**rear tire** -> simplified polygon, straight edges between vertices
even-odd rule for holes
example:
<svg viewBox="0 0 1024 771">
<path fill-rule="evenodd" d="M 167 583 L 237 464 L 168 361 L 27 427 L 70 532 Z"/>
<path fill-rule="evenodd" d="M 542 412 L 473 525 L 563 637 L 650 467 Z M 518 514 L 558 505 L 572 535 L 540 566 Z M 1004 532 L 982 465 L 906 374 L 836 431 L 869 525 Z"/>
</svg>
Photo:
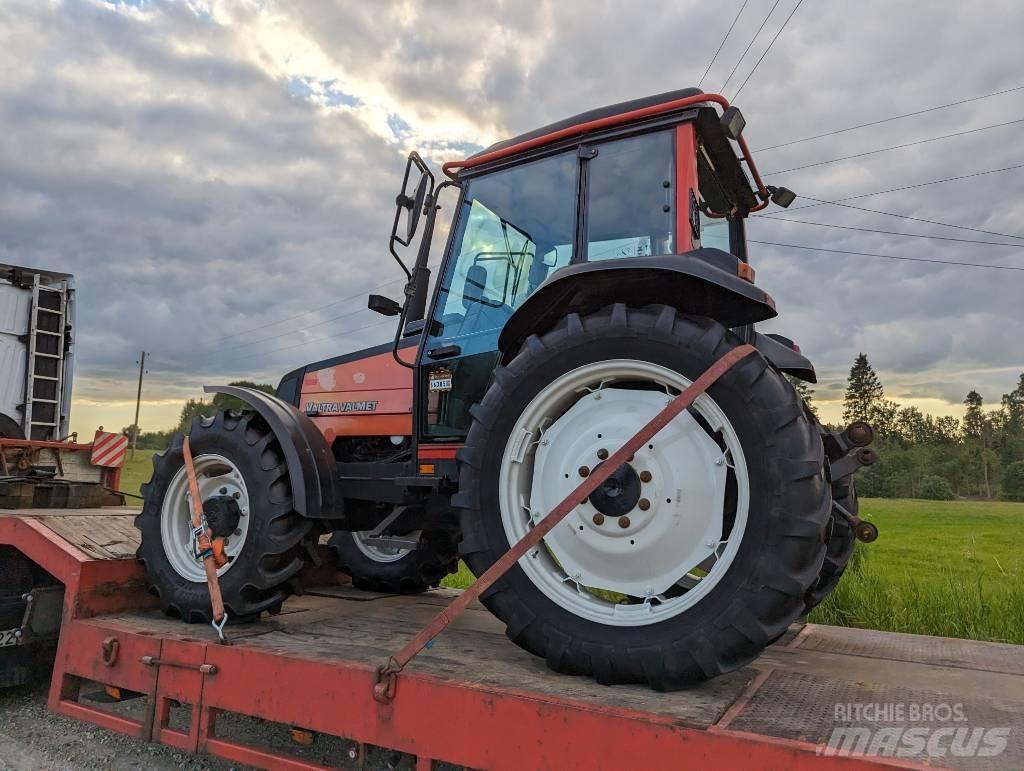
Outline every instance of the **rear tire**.
<svg viewBox="0 0 1024 771">
<path fill-rule="evenodd" d="M 458 557 L 457 541 L 453 535 L 442 532 L 424 532 L 417 548 L 391 553 L 365 544 L 360 533 L 339 531 L 330 538 L 329 545 L 336 558 L 339 569 L 350 576 L 356 589 L 385 593 L 415 594 L 439 585 L 443 578 L 457 569 Z"/>
<path fill-rule="evenodd" d="M 805 608 L 802 615 L 807 615 L 816 607 L 836 588 L 852 557 L 856 546 L 856 538 L 852 528 L 847 520 L 833 509 L 827 533 L 826 552 L 818 578 L 805 597 Z M 842 483 L 834 484 L 832 488 L 833 500 L 852 514 L 857 515 L 859 511 L 859 503 L 854 483 L 851 479 Z"/>
<path fill-rule="evenodd" d="M 803 611 L 805 594 L 817 576 L 824 556 L 824 531 L 831 505 L 822 444 L 791 385 L 760 356 L 751 355 L 736 365 L 707 391 L 708 404 L 717 405 L 738 438 L 749 488 L 744 528 L 731 558 L 709 589 L 689 606 L 684 605 L 690 571 L 670 589 L 685 591 L 665 598 L 666 615 L 659 621 L 602 622 L 595 614 L 569 610 L 574 605 L 523 567 L 538 551 L 528 554 L 483 595 L 482 602 L 505 623 L 510 640 L 544 659 L 557 672 L 594 676 L 601 684 L 645 683 L 658 690 L 676 689 L 733 670 L 751 661 Z M 500 513 L 505 494 L 500 490 L 506 446 L 512 446 L 521 415 L 529 415 L 534 401 L 566 376 L 602 362 L 638 362 L 639 367 L 654 365 L 691 381 L 741 341 L 713 320 L 686 316 L 667 306 L 631 308 L 619 304 L 585 316 L 570 314 L 546 334 L 530 337 L 507 368 L 499 368 L 483 401 L 472 410 L 474 422 L 461 455 L 460 491 L 453 501 L 462 511 L 462 555 L 478 577 L 513 545 Z M 574 588 L 588 591 L 600 613 L 616 615 L 615 603 L 576 581 Z M 525 453 L 519 464 L 531 463 L 540 442 L 529 434 L 521 437 Z M 618 601 L 632 620 L 639 597 Z M 548 542 L 564 523 L 544 540 L 556 566 L 565 561 Z M 590 512 L 577 523 L 569 514 L 573 532 L 585 530 Z M 635 567 L 642 579 L 649 567 L 642 558 Z M 629 392 L 637 387 L 626 381 L 617 387 Z M 545 479 L 549 471 L 539 465 L 533 469 Z M 656 499 L 650 506 L 656 518 L 661 501 Z M 703 575 L 713 577 L 717 561 Z M 606 407 L 609 421 L 616 410 Z"/>
<path fill-rule="evenodd" d="M 230 621 L 251 620 L 265 611 L 276 612 L 287 597 L 298 589 L 298 575 L 303 568 L 307 542 L 312 533 L 312 522 L 294 511 L 288 471 L 277 438 L 260 416 L 249 413 L 221 412 L 212 418 L 196 417 L 189 433 L 190 445 L 201 487 L 211 486 L 215 494 L 223 478 L 227 489 L 244 488 L 244 509 L 248 508 L 241 547 L 229 546 L 226 551 L 235 559 L 219 571 L 219 584 Z M 167 534 L 179 535 L 188 520 L 181 435 L 176 433 L 165 453 L 153 456 L 153 476 L 143 488 L 144 505 L 135 522 L 143 537 L 136 556 L 145 564 L 149 588 L 158 596 L 164 612 L 192 623 L 212 620 L 210 599 L 201 564 L 187 553 L 187 541 Z M 212 458 L 224 458 L 240 473 L 241 483 L 226 476 L 204 478 L 199 471 Z"/>
</svg>

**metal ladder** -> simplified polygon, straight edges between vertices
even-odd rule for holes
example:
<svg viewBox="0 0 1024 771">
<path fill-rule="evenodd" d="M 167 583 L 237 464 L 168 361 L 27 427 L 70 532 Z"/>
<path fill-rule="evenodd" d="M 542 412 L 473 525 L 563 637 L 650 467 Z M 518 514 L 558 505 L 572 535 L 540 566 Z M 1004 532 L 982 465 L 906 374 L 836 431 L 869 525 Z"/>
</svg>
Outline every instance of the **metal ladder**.
<svg viewBox="0 0 1024 771">
<path fill-rule="evenodd" d="M 65 332 L 67 308 L 67 282 L 45 286 L 37 273 L 33 278 L 29 329 L 27 343 L 26 394 L 24 408 L 25 433 L 28 438 L 42 440 L 59 440 L 62 415 L 65 359 Z"/>
</svg>

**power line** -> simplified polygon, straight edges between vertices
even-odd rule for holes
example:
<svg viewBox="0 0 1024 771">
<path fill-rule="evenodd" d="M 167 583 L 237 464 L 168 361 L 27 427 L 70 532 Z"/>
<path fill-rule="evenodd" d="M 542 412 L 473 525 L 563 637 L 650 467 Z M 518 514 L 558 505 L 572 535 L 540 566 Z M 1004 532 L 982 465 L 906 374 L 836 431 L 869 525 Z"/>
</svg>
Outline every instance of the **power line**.
<svg viewBox="0 0 1024 771">
<path fill-rule="evenodd" d="M 754 152 L 761 153 L 771 150 L 830 136 L 863 128 L 882 124 L 896 120 L 919 115 L 1013 92 L 1024 89 L 1024 84 L 1006 89 L 945 104 L 855 125 L 827 132 L 758 149 Z"/>
<path fill-rule="evenodd" d="M 288 317 L 226 335 L 211 344 L 215 345 L 234 337 L 263 329 L 290 321 L 309 315 L 321 312 L 327 308 L 365 296 L 369 292 L 377 291 L 404 281 L 404 279 L 396 279 L 349 296 L 339 299 L 322 306 Z"/>
<path fill-rule="evenodd" d="M 922 234 L 908 233 L 826 223 L 813 222 L 786 218 L 773 215 L 755 215 L 760 218 L 783 222 L 871 233 L 928 239 L 993 246 L 1008 246 L 1021 248 L 1024 244 L 1017 243 L 997 242 Z"/>
<path fill-rule="evenodd" d="M 822 202 L 844 208 L 918 222 L 991 235 L 1001 237 L 1020 239 L 1024 240 L 1024 236 L 987 230 L 926 219 L 898 213 L 861 207 L 843 203 L 823 201 Z M 812 200 L 821 200 L 807 196 L 803 196 Z M 757 216 L 771 216 L 769 215 L 753 215 Z"/>
<path fill-rule="evenodd" d="M 239 344 L 237 347 L 245 347 L 277 339 L 328 324 L 332 322 L 351 317 L 369 309 L 367 308 L 361 308 L 303 327 L 287 330 L 285 332 L 261 339 Z M 370 292 L 395 284 L 400 283 L 405 279 L 397 279 L 365 291 Z M 323 306 L 318 310 L 322 310 L 345 300 L 339 300 Z M 344 299 L 348 300 L 364 297 L 364 292 Z M 441 262 L 427 264 L 428 269 L 436 268 Z M 313 310 L 300 315 L 305 315 L 319 311 Z"/>
<path fill-rule="evenodd" d="M 826 165 L 847 160 L 859 158 L 890 151 L 961 136 L 1024 122 L 1024 118 L 943 135 L 891 146 L 817 162 L 802 165 L 785 169 L 764 172 L 765 176 L 776 174 L 781 174 L 804 169 Z"/>
<path fill-rule="evenodd" d="M 764 19 L 760 26 L 727 78 L 725 82 L 719 90 L 719 93 L 723 93 L 726 87 L 754 43 L 770 17 L 781 0 L 776 0 L 768 14 Z"/>
<path fill-rule="evenodd" d="M 239 344 L 233 348 L 242 348 L 278 339 L 321 326 L 337 321 L 368 311 L 368 308 L 361 308 L 303 327 L 287 330 L 282 333 L 268 337 Z"/>
<path fill-rule="evenodd" d="M 841 202 L 906 190 L 955 181 L 1012 170 L 1024 167 L 1024 163 L 1006 167 L 978 172 L 919 183 L 868 193 L 860 194 L 832 200 L 825 200 L 806 195 L 800 196 L 816 203 L 789 209 L 790 212 L 806 209 L 828 204 L 837 204 Z"/>
<path fill-rule="evenodd" d="M 728 39 L 740 16 L 750 0 L 744 0 L 739 10 L 734 18 L 725 35 L 707 66 L 698 83 L 698 88 L 701 86 L 722 49 Z"/>
<path fill-rule="evenodd" d="M 735 101 L 744 87 L 756 70 L 800 6 L 804 0 L 798 0 L 796 5 L 785 20 L 770 42 L 768 46 L 757 61 L 741 85 L 733 95 L 732 101 Z"/>
<path fill-rule="evenodd" d="M 386 323 L 397 323 L 396 319 L 386 318 L 385 319 L 350 330 L 342 330 L 335 333 L 294 344 L 267 351 L 259 351 L 246 354 L 236 357 L 232 357 L 222 360 L 222 362 L 228 362 L 246 359 L 258 356 L 268 356 L 272 354 L 301 347 L 326 340 L 334 340 L 339 333 L 351 334 L 382 325 Z"/>
<path fill-rule="evenodd" d="M 748 239 L 748 243 L 755 243 L 780 247 L 849 255 L 874 257 L 895 260 L 930 263 L 957 266 L 1014 271 L 1024 271 L 1024 267 L 955 261 L 940 260 L 927 258 L 910 257 L 823 248 Z"/>
</svg>

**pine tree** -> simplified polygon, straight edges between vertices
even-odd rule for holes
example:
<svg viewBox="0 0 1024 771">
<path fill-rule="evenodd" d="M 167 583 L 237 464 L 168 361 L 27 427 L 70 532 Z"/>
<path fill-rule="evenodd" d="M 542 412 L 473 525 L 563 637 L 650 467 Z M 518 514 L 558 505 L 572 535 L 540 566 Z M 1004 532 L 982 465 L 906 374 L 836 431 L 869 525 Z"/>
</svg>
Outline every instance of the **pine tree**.
<svg viewBox="0 0 1024 771">
<path fill-rule="evenodd" d="M 859 353 L 850 371 L 844 402 L 843 420 L 848 423 L 858 420 L 870 421 L 876 408 L 882 401 L 884 394 L 882 385 L 864 353 Z"/>
</svg>

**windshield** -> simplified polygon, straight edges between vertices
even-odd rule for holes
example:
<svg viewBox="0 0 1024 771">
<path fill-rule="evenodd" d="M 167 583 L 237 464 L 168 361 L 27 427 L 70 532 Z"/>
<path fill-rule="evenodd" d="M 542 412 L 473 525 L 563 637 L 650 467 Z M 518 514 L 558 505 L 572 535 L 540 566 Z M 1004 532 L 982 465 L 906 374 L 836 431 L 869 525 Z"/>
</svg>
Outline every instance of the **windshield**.
<svg viewBox="0 0 1024 771">
<path fill-rule="evenodd" d="M 519 305 L 555 270 L 568 264 L 572 257 L 576 215 L 577 161 L 574 153 L 566 153 L 488 175 L 468 182 L 452 247 L 453 251 L 439 294 L 435 314 L 434 335 L 444 338 L 477 335 L 501 328 Z"/>
</svg>

